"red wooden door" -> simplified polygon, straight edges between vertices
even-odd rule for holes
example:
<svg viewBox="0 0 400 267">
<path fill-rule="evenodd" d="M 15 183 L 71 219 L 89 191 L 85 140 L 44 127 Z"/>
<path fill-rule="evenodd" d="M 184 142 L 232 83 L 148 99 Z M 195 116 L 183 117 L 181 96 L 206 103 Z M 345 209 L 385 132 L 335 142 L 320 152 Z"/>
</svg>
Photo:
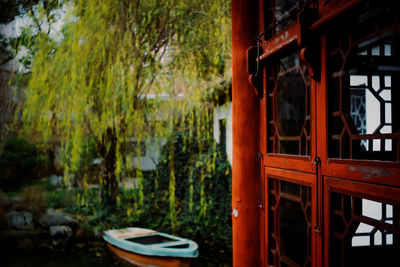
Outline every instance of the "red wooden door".
<svg viewBox="0 0 400 267">
<path fill-rule="evenodd" d="M 258 45 L 248 50 L 248 68 L 250 80 L 260 101 L 261 115 L 260 126 L 261 132 L 260 149 L 262 157 L 260 206 L 262 210 L 261 228 L 261 261 L 263 266 L 400 266 L 400 261 L 394 251 L 400 251 L 400 46 L 399 8 L 396 1 L 344 1 L 340 0 L 302 1 L 264 0 L 259 3 L 259 23 L 260 33 Z"/>
<path fill-rule="evenodd" d="M 396 251 L 400 251 L 400 190 L 400 108 L 400 82 L 399 78 L 400 70 L 399 6 L 397 1 L 353 1 L 353 6 L 339 14 L 341 16 L 321 27 L 322 54 L 321 87 L 318 91 L 317 118 L 322 123 L 317 129 L 319 153 L 322 160 L 321 172 L 323 184 L 324 229 L 323 233 L 324 245 L 324 266 L 400 266 Z M 327 13 L 337 12 L 337 6 L 346 1 L 331 1 L 320 8 Z"/>
</svg>

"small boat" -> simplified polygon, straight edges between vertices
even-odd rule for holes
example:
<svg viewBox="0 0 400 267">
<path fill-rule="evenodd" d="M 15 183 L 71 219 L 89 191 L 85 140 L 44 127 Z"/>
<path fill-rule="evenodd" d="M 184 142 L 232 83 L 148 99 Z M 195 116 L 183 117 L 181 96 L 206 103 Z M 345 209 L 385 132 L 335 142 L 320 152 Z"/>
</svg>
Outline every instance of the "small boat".
<svg viewBox="0 0 400 267">
<path fill-rule="evenodd" d="M 178 267 L 190 266 L 190 259 L 198 257 L 198 245 L 194 241 L 187 239 L 166 234 L 149 229 L 133 227 L 120 229 L 110 230 L 104 232 L 103 237 L 106 242 L 108 247 L 113 254 L 126 263 L 136 266 L 146 267 L 147 266 Z"/>
</svg>

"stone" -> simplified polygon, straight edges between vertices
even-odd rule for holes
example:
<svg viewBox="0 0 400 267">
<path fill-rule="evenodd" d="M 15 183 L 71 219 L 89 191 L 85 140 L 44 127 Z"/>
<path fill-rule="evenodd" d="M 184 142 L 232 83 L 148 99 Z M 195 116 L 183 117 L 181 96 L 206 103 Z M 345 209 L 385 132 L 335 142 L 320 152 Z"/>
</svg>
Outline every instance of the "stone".
<svg viewBox="0 0 400 267">
<path fill-rule="evenodd" d="M 64 225 L 57 225 L 53 226 L 50 226 L 50 235 L 52 238 L 52 245 L 56 246 L 65 245 L 66 245 L 71 238 L 73 233 L 71 227 Z"/>
<path fill-rule="evenodd" d="M 54 238 L 54 237 L 61 238 L 70 239 L 72 235 L 72 231 L 71 227 L 64 225 L 57 225 L 55 226 L 50 226 L 50 236 Z"/>
<path fill-rule="evenodd" d="M 11 228 L 21 229 L 25 230 L 34 229 L 34 227 L 32 215 L 30 212 L 25 212 L 11 211 L 6 214 L 7 222 L 8 226 Z"/>
<path fill-rule="evenodd" d="M 58 212 L 49 209 L 46 214 L 42 215 L 39 220 L 39 223 L 44 227 L 46 227 L 60 225 L 76 226 L 78 225 L 78 221 L 69 214 L 60 212 Z"/>
</svg>

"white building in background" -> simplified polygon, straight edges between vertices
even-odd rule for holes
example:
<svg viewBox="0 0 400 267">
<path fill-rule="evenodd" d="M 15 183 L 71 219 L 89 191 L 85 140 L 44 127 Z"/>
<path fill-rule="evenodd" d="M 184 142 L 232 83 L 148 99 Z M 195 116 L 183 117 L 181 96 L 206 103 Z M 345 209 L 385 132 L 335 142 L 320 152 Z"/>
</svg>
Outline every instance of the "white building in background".
<svg viewBox="0 0 400 267">
<path fill-rule="evenodd" d="M 229 161 L 232 166 L 232 102 L 229 102 L 221 106 L 217 106 L 214 111 L 213 129 L 214 139 L 216 140 L 217 144 L 221 144 L 225 146 L 226 153 Z"/>
<path fill-rule="evenodd" d="M 148 138 L 140 141 L 140 143 L 134 138 L 129 141 L 132 147 L 133 154 L 126 156 L 131 163 L 132 168 L 139 169 L 143 171 L 148 171 L 155 170 L 159 161 L 161 154 L 161 148 L 166 144 L 166 138 Z M 134 151 L 138 145 L 140 148 L 140 154 Z"/>
</svg>

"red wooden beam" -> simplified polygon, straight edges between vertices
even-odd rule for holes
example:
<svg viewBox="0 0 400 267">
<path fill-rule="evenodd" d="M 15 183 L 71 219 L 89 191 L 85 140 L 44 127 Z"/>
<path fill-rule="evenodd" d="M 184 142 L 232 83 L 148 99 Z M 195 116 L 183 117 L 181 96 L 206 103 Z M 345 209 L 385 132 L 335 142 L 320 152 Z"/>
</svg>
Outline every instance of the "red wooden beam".
<svg viewBox="0 0 400 267">
<path fill-rule="evenodd" d="M 293 25 L 283 31 L 267 41 L 264 42 L 262 46 L 263 50 L 263 54 L 260 56 L 260 60 L 262 60 L 266 58 L 275 53 L 281 49 L 286 47 L 290 44 L 296 42 L 300 34 L 298 33 L 299 28 L 297 24 L 293 24 Z"/>
<path fill-rule="evenodd" d="M 233 166 L 232 199 L 233 253 L 233 266 L 260 266 L 260 211 L 258 205 L 259 198 L 260 166 L 257 157 L 257 152 L 259 152 L 259 101 L 249 83 L 246 68 L 246 54 L 247 48 L 253 44 L 253 38 L 259 34 L 258 25 L 258 1 L 254 0 L 232 0 L 232 37 L 233 69 L 232 91 L 233 97 Z"/>
</svg>

